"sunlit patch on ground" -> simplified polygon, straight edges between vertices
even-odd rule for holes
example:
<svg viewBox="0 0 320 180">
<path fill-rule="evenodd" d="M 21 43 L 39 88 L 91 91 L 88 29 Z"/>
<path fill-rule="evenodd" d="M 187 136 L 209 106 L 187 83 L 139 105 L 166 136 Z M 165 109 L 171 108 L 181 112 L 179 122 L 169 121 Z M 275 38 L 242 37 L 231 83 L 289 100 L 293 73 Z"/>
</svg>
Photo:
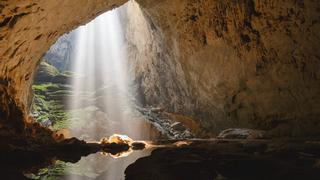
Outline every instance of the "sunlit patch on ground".
<svg viewBox="0 0 320 180">
<path fill-rule="evenodd" d="M 105 138 L 101 139 L 100 143 L 102 144 L 111 143 L 117 143 L 121 144 L 121 143 L 130 145 L 133 141 L 133 140 L 126 135 L 115 134 L 109 137 L 110 138 Z"/>
</svg>

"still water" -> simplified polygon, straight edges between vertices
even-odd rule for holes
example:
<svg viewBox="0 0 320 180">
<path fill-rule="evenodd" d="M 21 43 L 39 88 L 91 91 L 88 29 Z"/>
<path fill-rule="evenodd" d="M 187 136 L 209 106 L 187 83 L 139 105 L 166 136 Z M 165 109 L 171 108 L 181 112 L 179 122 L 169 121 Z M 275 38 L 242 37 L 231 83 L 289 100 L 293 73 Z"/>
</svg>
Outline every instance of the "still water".
<svg viewBox="0 0 320 180">
<path fill-rule="evenodd" d="M 24 174 L 27 178 L 32 179 L 46 179 L 79 180 L 77 179 L 85 180 L 90 179 L 105 180 L 120 180 L 125 179 L 125 170 L 130 164 L 134 163 L 138 159 L 150 155 L 151 149 L 145 149 L 147 150 L 134 151 L 124 157 L 119 157 L 113 156 L 109 154 L 98 153 L 89 155 L 81 158 L 81 160 L 75 163 L 66 163 L 62 161 L 57 160 L 51 165 L 45 168 L 43 168 L 32 173 L 26 173 Z"/>
</svg>

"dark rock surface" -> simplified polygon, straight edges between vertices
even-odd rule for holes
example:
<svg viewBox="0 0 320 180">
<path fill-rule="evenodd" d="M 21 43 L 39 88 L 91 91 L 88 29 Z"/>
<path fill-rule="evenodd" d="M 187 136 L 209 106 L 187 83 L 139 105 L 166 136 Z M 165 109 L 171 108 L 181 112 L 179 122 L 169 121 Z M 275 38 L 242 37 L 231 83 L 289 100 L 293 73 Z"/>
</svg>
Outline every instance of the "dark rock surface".
<svg viewBox="0 0 320 180">
<path fill-rule="evenodd" d="M 81 157 L 86 156 L 93 153 L 101 152 L 113 154 L 116 154 L 127 151 L 131 148 L 128 144 L 120 143 L 88 143 L 84 141 L 76 139 L 77 138 L 66 139 L 59 142 L 49 141 L 45 145 L 43 142 L 39 142 L 35 139 L 23 137 L 24 138 L 20 138 L 8 138 L 6 139 L 0 138 L 0 157 L 1 179 L 15 180 L 28 179 L 23 175 L 26 173 L 30 173 L 35 172 L 40 169 L 52 165 L 55 161 L 59 160 L 65 162 L 75 163 L 79 161 Z"/>
<path fill-rule="evenodd" d="M 187 145 L 179 147 L 161 148 L 153 151 L 151 155 L 147 157 L 141 158 L 131 165 L 126 170 L 126 180 L 193 180 L 197 179 L 206 180 L 218 179 L 233 180 L 275 180 L 277 179 L 282 180 L 286 179 L 301 180 L 307 179 L 310 180 L 316 180 L 320 178 L 320 169 L 317 167 L 320 149 L 319 142 L 311 142 L 283 140 L 277 141 L 249 141 L 245 140 L 239 141 L 215 140 L 206 140 L 202 141 L 194 141 L 191 145 Z"/>
<path fill-rule="evenodd" d="M 263 140 L 243 140 L 209 139 L 207 140 L 196 140 L 180 141 L 174 140 L 153 142 L 152 145 L 160 145 L 160 147 L 154 150 L 150 156 L 144 157 L 139 159 L 128 167 L 125 172 L 127 180 L 192 180 L 196 179 L 207 180 L 217 179 L 236 180 L 283 180 L 289 178 L 295 180 L 318 180 L 320 177 L 319 161 L 320 155 L 320 141 L 316 140 L 295 140 L 285 139 Z M 23 173 L 29 173 L 34 172 L 41 168 L 49 166 L 55 160 L 60 160 L 66 162 L 76 163 L 80 158 L 99 151 L 103 151 L 114 154 L 128 150 L 128 145 L 111 143 L 107 144 L 88 143 L 72 138 L 53 144 L 44 145 L 36 147 L 34 141 L 31 146 L 24 146 L 24 149 L 12 149 L 8 151 L 2 148 L 0 150 L 0 167 L 2 171 L 2 178 L 9 179 L 24 179 Z M 9 148 L 14 146 L 12 142 L 19 142 L 17 141 L 11 141 Z"/>
</svg>

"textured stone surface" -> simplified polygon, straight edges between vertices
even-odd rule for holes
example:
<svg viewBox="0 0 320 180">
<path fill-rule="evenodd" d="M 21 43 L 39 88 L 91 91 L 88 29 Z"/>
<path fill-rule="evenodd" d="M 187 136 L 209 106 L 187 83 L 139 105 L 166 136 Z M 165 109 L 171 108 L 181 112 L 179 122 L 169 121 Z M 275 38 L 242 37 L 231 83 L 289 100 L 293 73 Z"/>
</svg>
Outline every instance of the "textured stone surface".
<svg viewBox="0 0 320 180">
<path fill-rule="evenodd" d="M 50 47 L 50 48 L 46 53 L 43 58 L 50 64 L 51 64 L 57 68 L 60 72 L 69 71 L 70 71 L 71 67 L 71 61 L 70 63 L 72 56 L 72 52 L 74 49 L 74 38 L 75 38 L 73 33 L 69 33 L 60 37 L 54 45 Z"/>
<path fill-rule="evenodd" d="M 299 180 L 306 179 L 315 180 L 319 179 L 320 175 L 318 164 L 319 150 L 319 143 L 280 141 L 274 141 L 226 140 L 214 140 L 196 141 L 189 141 L 189 145 L 183 145 L 179 147 L 170 147 L 160 148 L 153 151 L 150 156 L 142 157 L 126 168 L 125 173 L 125 180 L 147 180 L 151 179 L 164 180 L 192 180 L 196 179 L 207 180 L 217 179 L 222 180 L 239 179 L 248 179 L 252 180 L 261 179 L 289 179 Z"/>
<path fill-rule="evenodd" d="M 266 138 L 265 134 L 266 132 L 261 130 L 245 129 L 227 129 L 223 131 L 218 134 L 217 138 L 224 139 L 262 139 Z"/>
<path fill-rule="evenodd" d="M 0 102 L 1 106 L 0 115 L 0 124 L 9 124 L 3 121 L 8 121 L 9 123 L 15 121 L 20 121 L 24 118 L 26 121 L 28 113 L 28 109 L 30 106 L 30 87 L 35 70 L 42 56 L 57 39 L 58 37 L 82 24 L 86 23 L 98 15 L 125 2 L 125 0 L 43 0 L 29 1 L 9 0 L 0 2 L 0 10 L 1 14 L 0 21 L 0 54 L 1 58 L 0 65 Z"/>
<path fill-rule="evenodd" d="M 153 35 L 160 34 L 163 40 L 162 51 L 157 51 L 159 56 L 152 69 L 145 66 L 146 77 L 141 80 L 148 103 L 159 103 L 172 111 L 190 115 L 200 119 L 204 127 L 214 133 L 221 129 L 232 127 L 257 128 L 271 130 L 272 134 L 281 136 L 286 135 L 296 136 L 303 135 L 319 135 L 319 114 L 320 96 L 319 72 L 320 63 L 318 47 L 320 47 L 319 34 L 320 2 L 311 0 L 299 1 L 286 0 L 282 1 L 252 1 L 248 0 L 234 1 L 186 0 L 156 1 L 138 0 L 152 24 Z"/>
<path fill-rule="evenodd" d="M 230 1 L 214 0 L 137 0 L 143 10 L 145 19 L 137 19 L 141 32 L 133 32 L 126 34 L 136 49 L 132 53 L 136 58 L 132 64 L 135 80 L 139 83 L 140 97 L 143 103 L 149 105 L 158 105 L 169 111 L 196 117 L 207 131 L 216 134 L 219 130 L 229 127 L 257 128 L 269 130 L 276 135 L 319 135 L 320 95 L 320 53 L 318 49 L 320 45 L 319 37 L 320 27 L 320 2 L 315 0 L 295 1 L 291 0 L 275 1 L 251 0 Z M 97 15 L 124 2 L 124 0 L 55 0 L 21 1 L 10 0 L 1 2 L 0 37 L 1 58 L 0 65 L 0 99 L 2 124 L 8 124 L 4 121 L 19 123 L 21 117 L 26 118 L 30 93 L 29 89 L 34 71 L 42 55 L 59 36 L 88 21 Z M 132 39 L 138 33 L 145 33 L 144 39 L 140 38 Z"/>
</svg>

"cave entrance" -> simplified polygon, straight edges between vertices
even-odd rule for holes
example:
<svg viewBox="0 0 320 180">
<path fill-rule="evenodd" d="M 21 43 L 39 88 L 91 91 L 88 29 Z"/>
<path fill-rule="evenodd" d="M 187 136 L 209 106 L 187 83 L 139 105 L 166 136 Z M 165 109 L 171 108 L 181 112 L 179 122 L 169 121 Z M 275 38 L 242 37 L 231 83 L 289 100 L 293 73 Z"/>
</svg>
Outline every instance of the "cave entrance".
<svg viewBox="0 0 320 180">
<path fill-rule="evenodd" d="M 73 137 L 87 141 L 99 141 L 114 134 L 123 134 L 115 136 L 123 139 L 152 140 L 162 137 L 161 133 L 145 117 L 139 110 L 138 100 L 135 96 L 135 83 L 132 77 L 129 60 L 131 60 L 127 52 L 130 46 L 126 37 L 131 13 L 135 13 L 135 17 L 143 18 L 140 8 L 133 0 L 126 4 L 114 10 L 104 13 L 87 24 L 76 29 L 69 33 L 62 36 L 44 55 L 34 80 L 33 88 L 34 96 L 31 114 L 38 123 L 57 132 L 58 140 Z M 73 179 L 85 177 L 103 179 L 123 179 L 125 168 L 140 157 L 149 155 L 149 151 L 134 152 L 130 150 L 121 154 L 102 153 L 93 154 L 83 158 L 75 164 L 69 164 L 62 161 L 57 161 L 53 165 L 34 174 L 25 174 L 32 179 L 35 177 L 48 178 L 67 176 Z"/>
<path fill-rule="evenodd" d="M 34 89 L 34 97 L 32 109 L 32 115 L 37 122 L 44 126 L 56 131 L 66 137 L 75 137 L 89 141 L 98 141 L 104 137 L 108 137 L 115 133 L 128 135 L 130 138 L 147 140 L 158 137 L 158 131 L 143 116 L 138 110 L 135 95 L 135 85 L 133 80 L 129 62 L 130 58 L 127 53 L 130 46 L 126 38 L 126 34 L 129 29 L 127 22 L 130 21 L 131 13 L 140 14 L 140 18 L 144 18 L 138 4 L 133 1 L 131 1 L 121 7 L 105 13 L 96 18 L 87 24 L 76 29 L 69 33 L 62 36 L 48 51 L 44 56 L 34 80 L 33 91 Z"/>
</svg>

